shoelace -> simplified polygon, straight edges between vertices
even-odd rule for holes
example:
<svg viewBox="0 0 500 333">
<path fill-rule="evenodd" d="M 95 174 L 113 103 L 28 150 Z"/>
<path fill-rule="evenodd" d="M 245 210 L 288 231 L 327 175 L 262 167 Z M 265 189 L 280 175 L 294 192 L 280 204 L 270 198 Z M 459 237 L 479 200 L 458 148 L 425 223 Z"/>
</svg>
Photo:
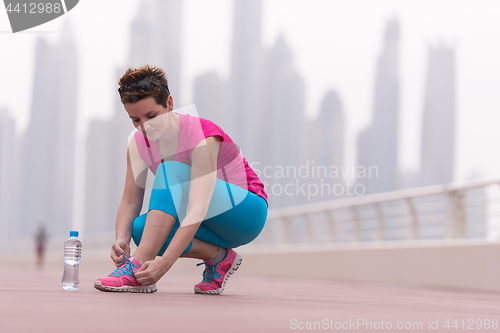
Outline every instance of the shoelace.
<svg viewBox="0 0 500 333">
<path fill-rule="evenodd" d="M 205 264 L 205 269 L 203 273 L 203 281 L 206 282 L 211 282 L 213 281 L 220 276 L 216 270 L 216 269 L 218 265 L 219 264 L 211 265 L 204 262 L 202 262 L 197 264 L 197 266 L 199 266 L 203 264 Z"/>
<path fill-rule="evenodd" d="M 140 265 L 136 265 L 124 254 L 122 254 L 128 262 L 117 268 L 114 272 L 109 275 L 111 276 L 115 276 L 119 277 L 123 275 L 130 276 L 128 277 L 133 277 L 133 272 L 134 268 L 139 267 L 140 269 Z"/>
</svg>

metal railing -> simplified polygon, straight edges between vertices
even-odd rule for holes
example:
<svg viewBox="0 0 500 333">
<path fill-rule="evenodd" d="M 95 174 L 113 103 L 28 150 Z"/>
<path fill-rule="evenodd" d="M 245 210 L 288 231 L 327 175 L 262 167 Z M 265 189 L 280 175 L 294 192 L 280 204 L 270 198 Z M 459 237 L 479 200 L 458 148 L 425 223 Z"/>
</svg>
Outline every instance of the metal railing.
<svg viewBox="0 0 500 333">
<path fill-rule="evenodd" d="M 248 248 L 313 245 L 349 244 L 375 242 L 458 239 L 500 240 L 500 179 L 493 179 L 447 184 L 353 197 L 270 210 L 265 228 L 256 240 L 247 245 Z M 114 241 L 114 231 L 94 234 L 88 234 L 84 237 L 86 246 L 98 247 L 107 246 Z M 22 240 L 0 241 L 0 250 L 32 249 L 32 238 Z M 66 238 L 52 239 L 50 243 L 60 246 Z"/>
<path fill-rule="evenodd" d="M 265 228 L 259 237 L 253 242 L 253 246 L 295 245 L 314 244 L 332 244 L 376 241 L 383 242 L 395 240 L 467 239 L 483 239 L 496 240 L 500 239 L 500 179 L 493 179 L 424 187 L 335 200 L 270 210 Z"/>
</svg>

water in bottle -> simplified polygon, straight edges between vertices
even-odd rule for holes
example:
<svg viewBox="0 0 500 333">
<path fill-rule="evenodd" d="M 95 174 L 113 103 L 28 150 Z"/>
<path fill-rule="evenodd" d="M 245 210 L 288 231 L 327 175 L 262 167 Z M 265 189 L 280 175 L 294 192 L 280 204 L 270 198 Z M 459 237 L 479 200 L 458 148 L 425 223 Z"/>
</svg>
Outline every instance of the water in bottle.
<svg viewBox="0 0 500 333">
<path fill-rule="evenodd" d="M 79 286 L 79 265 L 81 257 L 81 253 L 82 243 L 78 239 L 78 231 L 70 231 L 70 238 L 65 242 L 64 247 L 64 272 L 62 280 L 62 288 L 65 290 L 77 290 Z"/>
</svg>

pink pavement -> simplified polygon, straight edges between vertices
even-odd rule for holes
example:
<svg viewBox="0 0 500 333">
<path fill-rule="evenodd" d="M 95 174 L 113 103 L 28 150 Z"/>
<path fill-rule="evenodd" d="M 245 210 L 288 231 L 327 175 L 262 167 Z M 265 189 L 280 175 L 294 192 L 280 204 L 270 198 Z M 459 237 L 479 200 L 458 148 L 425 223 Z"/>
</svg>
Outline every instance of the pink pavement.
<svg viewBox="0 0 500 333">
<path fill-rule="evenodd" d="M 132 332 L 137 331 L 160 332 L 221 332 L 220 313 L 224 313 L 224 326 L 238 332 L 282 332 L 305 331 L 382 332 L 387 330 L 366 327 L 361 324 L 355 331 L 350 324 L 360 322 L 382 325 L 402 323 L 422 323 L 423 328 L 416 330 L 393 330 L 404 332 L 464 332 L 467 330 L 445 329 L 446 322 L 457 320 L 480 322 L 484 325 L 489 320 L 500 319 L 500 293 L 468 290 L 409 286 L 286 277 L 265 277 L 248 275 L 243 264 L 222 295 L 216 296 L 194 294 L 192 287 L 199 282 L 200 273 L 194 260 L 180 259 L 168 274 L 157 283 L 159 291 L 153 294 L 103 293 L 93 289 L 95 277 L 114 268 L 110 260 L 95 262 L 83 260 L 80 269 L 80 288 L 76 291 L 63 291 L 60 286 L 63 269 L 62 258 L 50 264 L 39 272 L 33 263 L 0 262 L 2 266 L 2 284 L 0 288 L 0 331 L 11 333 L 35 332 L 40 333 L 79 332 Z M 310 323 L 325 321 L 330 325 L 343 325 L 349 329 L 299 329 Z M 497 330 L 482 328 L 475 332 L 497 332 Z M 439 329 L 428 328 L 436 323 Z"/>
</svg>

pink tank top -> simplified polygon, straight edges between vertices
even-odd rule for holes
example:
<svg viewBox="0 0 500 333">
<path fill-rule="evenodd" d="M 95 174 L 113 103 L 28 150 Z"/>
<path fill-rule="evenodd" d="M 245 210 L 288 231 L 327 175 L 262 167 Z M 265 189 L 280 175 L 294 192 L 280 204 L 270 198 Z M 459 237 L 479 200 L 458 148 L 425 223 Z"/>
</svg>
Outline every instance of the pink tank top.
<svg viewBox="0 0 500 333">
<path fill-rule="evenodd" d="M 191 155 L 192 151 L 204 138 L 212 136 L 219 136 L 222 140 L 217 159 L 217 177 L 225 182 L 239 186 L 252 192 L 264 198 L 267 204 L 267 194 L 262 183 L 259 178 L 241 154 L 237 146 L 227 134 L 217 125 L 211 121 L 206 119 L 185 114 L 175 113 L 179 115 L 179 136 L 178 145 L 176 151 L 175 160 L 191 166 Z M 149 141 L 141 132 L 137 131 L 134 135 L 138 150 L 141 157 L 146 163 L 150 170 L 155 174 L 158 167 L 161 163 L 157 143 L 156 141 Z"/>
</svg>

